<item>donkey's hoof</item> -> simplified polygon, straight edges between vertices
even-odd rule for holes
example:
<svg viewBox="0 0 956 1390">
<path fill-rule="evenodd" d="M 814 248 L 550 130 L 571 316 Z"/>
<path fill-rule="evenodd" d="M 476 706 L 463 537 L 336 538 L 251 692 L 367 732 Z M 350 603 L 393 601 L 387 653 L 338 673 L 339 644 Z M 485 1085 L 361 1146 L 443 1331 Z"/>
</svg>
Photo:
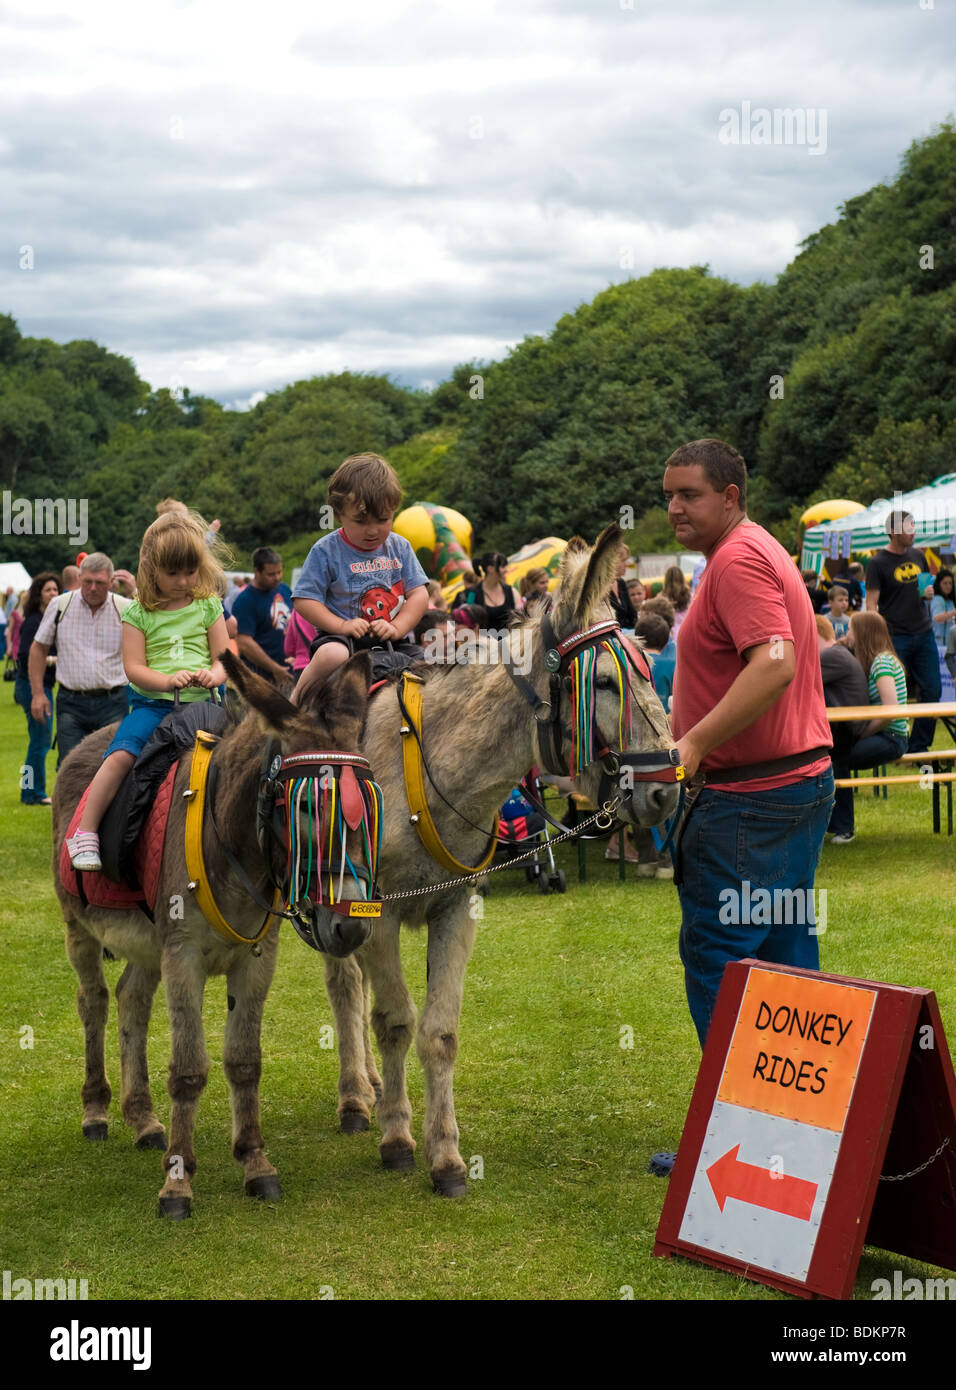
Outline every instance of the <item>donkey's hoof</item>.
<svg viewBox="0 0 956 1390">
<path fill-rule="evenodd" d="M 467 1195 L 467 1179 L 465 1173 L 451 1173 L 442 1175 L 433 1175 L 433 1186 L 436 1193 L 442 1197 L 459 1198 Z"/>
<path fill-rule="evenodd" d="M 250 1179 L 245 1184 L 245 1195 L 263 1200 L 278 1200 L 283 1196 L 278 1176 L 266 1174 Z"/>
<path fill-rule="evenodd" d="M 353 1134 L 367 1132 L 370 1127 L 369 1117 L 361 1112 L 353 1110 L 345 1110 L 340 1117 L 340 1128 L 342 1133 Z"/>
<path fill-rule="evenodd" d="M 108 1126 L 106 1122 L 92 1122 L 83 1125 L 82 1130 L 84 1137 L 89 1141 L 106 1141 L 108 1133 Z"/>
<path fill-rule="evenodd" d="M 414 1148 L 408 1145 L 394 1142 L 389 1144 L 381 1144 L 380 1151 L 383 1167 L 389 1171 L 409 1171 L 414 1169 Z"/>
<path fill-rule="evenodd" d="M 135 1147 L 139 1150 L 158 1150 L 165 1151 L 167 1147 L 167 1141 L 165 1131 L 161 1129 L 143 1134 L 135 1141 Z"/>
<path fill-rule="evenodd" d="M 158 1216 L 178 1221 L 191 1217 L 191 1198 L 178 1196 L 160 1197 L 158 1205 Z"/>
</svg>

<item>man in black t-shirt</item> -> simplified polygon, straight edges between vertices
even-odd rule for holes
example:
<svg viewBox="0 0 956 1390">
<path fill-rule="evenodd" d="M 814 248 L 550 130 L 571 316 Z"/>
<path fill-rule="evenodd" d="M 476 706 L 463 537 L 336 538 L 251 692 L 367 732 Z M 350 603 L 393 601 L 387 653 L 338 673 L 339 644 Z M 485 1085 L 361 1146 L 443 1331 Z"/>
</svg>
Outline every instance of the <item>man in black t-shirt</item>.
<svg viewBox="0 0 956 1390">
<path fill-rule="evenodd" d="M 927 606 L 919 594 L 919 575 L 928 571 L 924 555 L 912 543 L 916 527 L 911 513 L 893 512 L 886 519 L 889 546 L 875 553 L 868 566 L 866 577 L 866 609 L 878 612 L 886 621 L 897 656 L 919 689 L 919 698 L 926 703 L 937 703 L 942 695 L 938 653 Z M 914 723 L 907 751 L 923 753 L 931 747 L 935 732 L 935 719 L 918 719 Z"/>
</svg>

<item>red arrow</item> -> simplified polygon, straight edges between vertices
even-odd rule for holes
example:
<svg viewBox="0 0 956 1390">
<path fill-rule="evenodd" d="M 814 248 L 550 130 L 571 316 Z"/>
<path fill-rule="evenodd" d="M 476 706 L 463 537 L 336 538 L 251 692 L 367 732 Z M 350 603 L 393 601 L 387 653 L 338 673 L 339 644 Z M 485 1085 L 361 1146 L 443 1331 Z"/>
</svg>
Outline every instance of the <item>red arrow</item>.
<svg viewBox="0 0 956 1390">
<path fill-rule="evenodd" d="M 816 1183 L 793 1177 L 776 1175 L 770 1170 L 738 1161 L 739 1143 L 705 1170 L 722 1213 L 727 1199 L 732 1198 L 791 1216 L 801 1220 L 809 1220 L 818 1188 Z"/>
</svg>

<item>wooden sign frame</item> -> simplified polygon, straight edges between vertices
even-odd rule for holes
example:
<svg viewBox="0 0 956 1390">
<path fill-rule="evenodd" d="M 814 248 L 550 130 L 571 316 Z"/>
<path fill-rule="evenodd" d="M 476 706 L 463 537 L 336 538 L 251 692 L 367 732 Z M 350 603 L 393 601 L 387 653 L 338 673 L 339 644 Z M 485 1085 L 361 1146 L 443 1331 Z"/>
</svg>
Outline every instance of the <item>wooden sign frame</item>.
<svg viewBox="0 0 956 1390">
<path fill-rule="evenodd" d="M 935 996 L 931 990 L 901 987 L 746 959 L 726 967 L 658 1229 L 654 1253 L 663 1256 L 681 1255 L 802 1297 L 850 1299 L 864 1242 L 947 1268 L 956 1268 L 956 1080 Z M 805 1280 L 797 1280 L 680 1238 L 680 1232 L 692 1186 L 701 1169 L 701 1154 L 741 1011 L 751 970 L 801 977 L 873 992 L 874 1004 L 845 1117 L 836 1159 Z"/>
</svg>

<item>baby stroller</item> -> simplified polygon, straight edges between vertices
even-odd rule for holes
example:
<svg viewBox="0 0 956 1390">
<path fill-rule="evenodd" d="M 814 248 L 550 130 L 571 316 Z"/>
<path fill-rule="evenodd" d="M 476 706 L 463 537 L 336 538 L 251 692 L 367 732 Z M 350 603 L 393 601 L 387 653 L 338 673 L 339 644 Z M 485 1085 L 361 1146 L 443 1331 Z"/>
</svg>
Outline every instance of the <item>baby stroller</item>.
<svg viewBox="0 0 956 1390">
<path fill-rule="evenodd" d="M 535 769 L 532 770 L 519 786 L 514 789 L 499 813 L 498 830 L 499 836 L 493 863 L 497 866 L 504 865 L 534 849 L 538 852 L 513 867 L 523 869 L 528 883 L 537 882 L 540 893 L 547 894 L 553 890 L 563 893 L 567 890 L 564 872 L 556 867 L 550 844 L 549 828 L 546 819 L 525 796 L 523 789 L 527 789 L 540 803 L 543 793 Z M 479 883 L 478 890 L 484 897 L 488 893 L 488 882 L 486 878 Z"/>
</svg>

